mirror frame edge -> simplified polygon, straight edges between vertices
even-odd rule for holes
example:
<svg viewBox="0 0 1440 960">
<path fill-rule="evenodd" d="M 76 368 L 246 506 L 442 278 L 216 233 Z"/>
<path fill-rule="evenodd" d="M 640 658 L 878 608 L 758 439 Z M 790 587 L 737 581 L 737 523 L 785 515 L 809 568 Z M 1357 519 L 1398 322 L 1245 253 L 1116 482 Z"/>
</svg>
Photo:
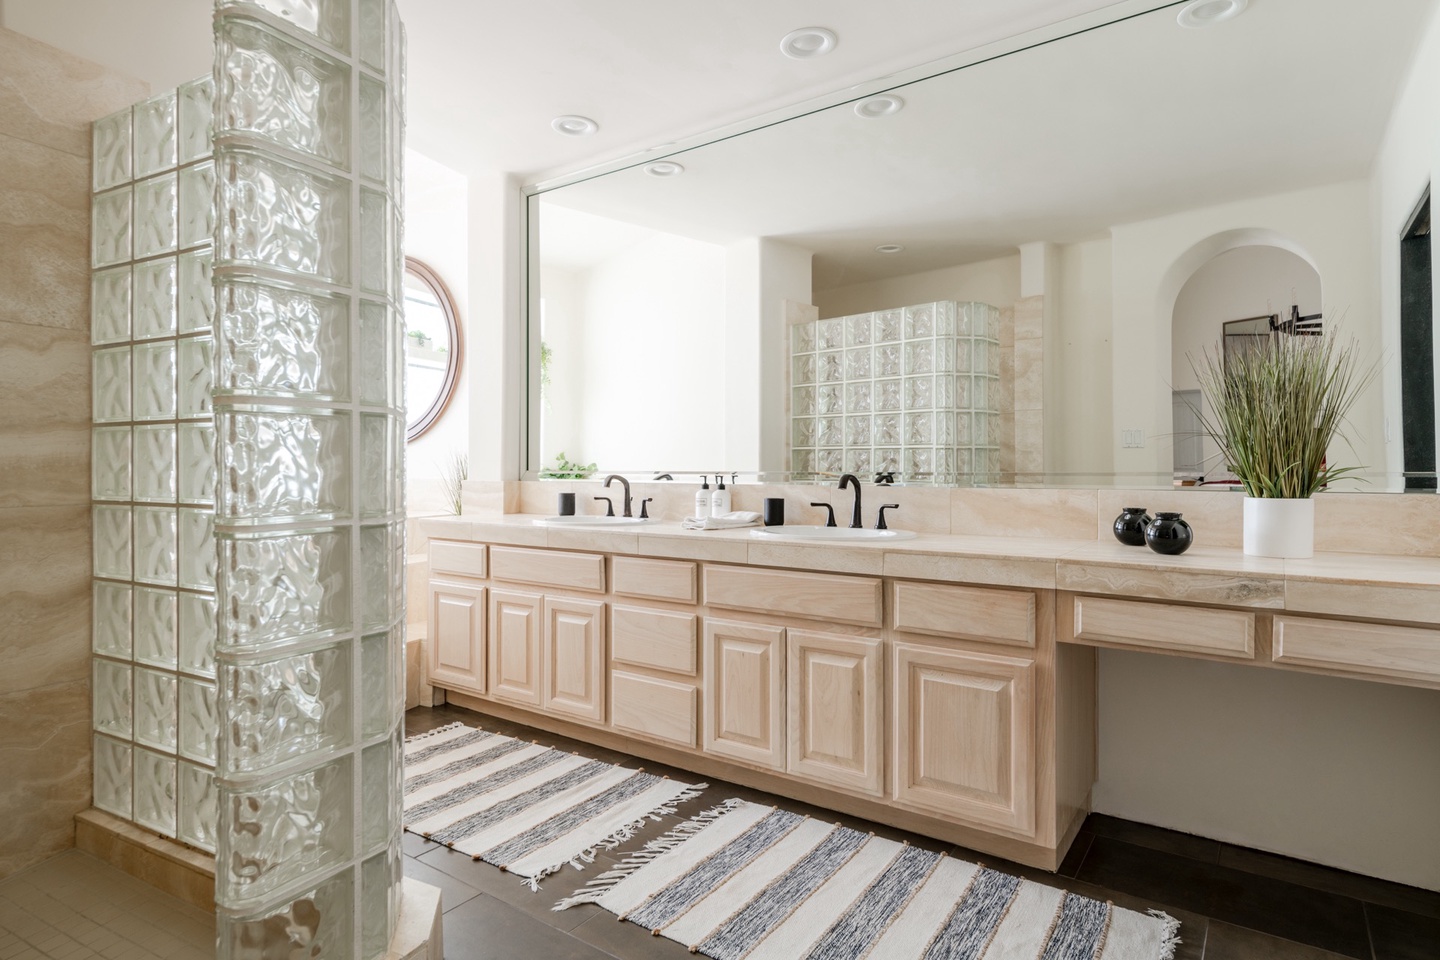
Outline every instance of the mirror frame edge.
<svg viewBox="0 0 1440 960">
<path fill-rule="evenodd" d="M 457 308 L 448 287 L 432 267 L 417 258 L 407 255 L 404 258 L 404 270 L 417 276 L 433 291 L 444 315 L 452 340 L 449 361 L 440 391 L 422 416 L 411 426 L 407 421 L 406 432 L 406 444 L 413 442 L 430 430 L 446 411 L 456 391 L 463 363 L 464 341 Z"/>
</svg>

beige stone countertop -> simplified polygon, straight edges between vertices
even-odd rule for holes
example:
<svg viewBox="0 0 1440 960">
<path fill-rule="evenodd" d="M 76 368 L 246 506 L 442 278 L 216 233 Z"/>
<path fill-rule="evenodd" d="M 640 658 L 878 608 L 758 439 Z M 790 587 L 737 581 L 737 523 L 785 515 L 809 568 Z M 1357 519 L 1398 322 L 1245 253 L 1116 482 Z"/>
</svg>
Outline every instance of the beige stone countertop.
<svg viewBox="0 0 1440 960">
<path fill-rule="evenodd" d="M 1167 556 L 1108 540 L 1093 540 L 922 534 L 903 541 L 814 544 L 765 540 L 751 536 L 752 528 L 691 532 L 672 522 L 655 522 L 629 529 L 545 527 L 536 523 L 539 515 L 513 514 L 479 518 L 427 518 L 419 521 L 420 532 L 430 538 L 471 540 L 525 547 L 544 547 L 857 574 L 1061 590 L 1382 618 L 1380 603 L 1395 599 L 1376 595 L 1375 588 L 1393 588 L 1407 604 L 1390 618 L 1440 622 L 1440 559 L 1339 553 L 1320 554 L 1312 559 L 1287 561 L 1247 556 L 1238 548 L 1197 545 L 1180 556 Z"/>
</svg>

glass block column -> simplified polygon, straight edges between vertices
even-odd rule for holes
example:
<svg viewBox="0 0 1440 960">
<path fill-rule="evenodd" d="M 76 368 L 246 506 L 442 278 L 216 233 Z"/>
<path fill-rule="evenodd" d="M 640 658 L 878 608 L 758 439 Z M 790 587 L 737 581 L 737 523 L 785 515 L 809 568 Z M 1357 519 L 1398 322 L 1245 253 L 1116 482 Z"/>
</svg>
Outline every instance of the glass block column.
<svg viewBox="0 0 1440 960">
<path fill-rule="evenodd" d="M 999 471 L 998 350 L 999 310 L 986 304 L 944 301 L 792 325 L 790 333 L 791 407 L 791 472 L 800 476 L 855 474 L 865 480 L 880 472 L 894 472 L 901 481 L 984 482 Z"/>
<path fill-rule="evenodd" d="M 94 806 L 207 851 L 215 850 L 217 805 L 214 770 L 217 736 L 215 661 L 214 434 L 211 405 L 213 291 L 211 281 L 214 176 L 210 130 L 212 85 L 208 76 L 104 118 L 93 125 L 92 274 L 93 409 L 92 460 L 94 609 L 93 644 Z"/>
<path fill-rule="evenodd" d="M 403 140 L 403 32 L 392 0 L 222 1 L 217 4 L 215 151 L 219 213 L 216 230 L 216 507 L 219 699 L 222 736 L 217 769 L 221 807 L 217 859 L 220 957 L 230 960 L 277 957 L 370 958 L 385 954 L 398 908 L 403 680 L 403 460 L 400 165 Z"/>
</svg>

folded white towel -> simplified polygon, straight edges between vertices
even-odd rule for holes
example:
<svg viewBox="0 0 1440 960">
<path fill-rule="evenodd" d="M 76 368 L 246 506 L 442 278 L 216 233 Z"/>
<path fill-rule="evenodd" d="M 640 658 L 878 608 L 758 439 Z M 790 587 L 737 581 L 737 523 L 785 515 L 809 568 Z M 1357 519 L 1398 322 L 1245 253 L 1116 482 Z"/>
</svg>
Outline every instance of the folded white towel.
<svg viewBox="0 0 1440 960">
<path fill-rule="evenodd" d="M 761 514 L 756 512 L 742 511 L 736 511 L 724 515 L 701 518 L 687 517 L 682 522 L 683 529 L 700 530 L 706 530 L 729 529 L 757 525 L 761 522 Z"/>
</svg>

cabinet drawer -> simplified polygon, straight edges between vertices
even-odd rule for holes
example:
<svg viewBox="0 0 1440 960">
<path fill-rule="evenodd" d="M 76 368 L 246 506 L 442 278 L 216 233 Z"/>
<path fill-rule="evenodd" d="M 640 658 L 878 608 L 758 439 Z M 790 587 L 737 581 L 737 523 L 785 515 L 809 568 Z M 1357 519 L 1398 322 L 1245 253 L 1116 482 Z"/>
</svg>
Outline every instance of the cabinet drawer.
<svg viewBox="0 0 1440 960">
<path fill-rule="evenodd" d="M 914 633 L 979 640 L 1033 648 L 1035 641 L 1036 600 L 1033 593 L 1028 592 L 906 582 L 897 582 L 894 586 L 893 620 L 895 629 Z"/>
<path fill-rule="evenodd" d="M 1276 616 L 1274 624 L 1274 658 L 1277 662 L 1419 681 L 1429 685 L 1440 684 L 1440 630 L 1283 616 Z"/>
<path fill-rule="evenodd" d="M 616 604 L 612 610 L 612 661 L 695 676 L 697 663 L 697 616 L 623 606 Z"/>
<path fill-rule="evenodd" d="M 490 562 L 492 578 L 496 579 L 602 593 L 605 589 L 604 559 L 601 555 L 495 546 L 491 548 Z"/>
<path fill-rule="evenodd" d="M 615 594 L 642 598 L 694 603 L 697 599 L 697 587 L 696 564 L 692 562 L 659 560 L 627 557 L 615 557 L 612 562 L 613 590 Z"/>
<path fill-rule="evenodd" d="M 614 671 L 611 675 L 611 722 L 613 727 L 692 748 L 697 747 L 697 688 L 690 685 Z"/>
<path fill-rule="evenodd" d="M 481 578 L 487 577 L 486 546 L 481 544 L 439 540 L 432 540 L 429 545 L 429 556 L 430 570 L 435 573 L 446 573 Z"/>
<path fill-rule="evenodd" d="M 778 614 L 868 626 L 880 626 L 882 618 L 882 581 L 877 578 L 815 574 L 756 568 L 707 565 L 704 570 L 705 602 L 711 606 Z"/>
<path fill-rule="evenodd" d="M 1242 659 L 1254 659 L 1255 615 L 1247 612 L 1083 596 L 1075 596 L 1073 603 L 1072 638 L 1141 648 L 1190 652 Z"/>
</svg>

